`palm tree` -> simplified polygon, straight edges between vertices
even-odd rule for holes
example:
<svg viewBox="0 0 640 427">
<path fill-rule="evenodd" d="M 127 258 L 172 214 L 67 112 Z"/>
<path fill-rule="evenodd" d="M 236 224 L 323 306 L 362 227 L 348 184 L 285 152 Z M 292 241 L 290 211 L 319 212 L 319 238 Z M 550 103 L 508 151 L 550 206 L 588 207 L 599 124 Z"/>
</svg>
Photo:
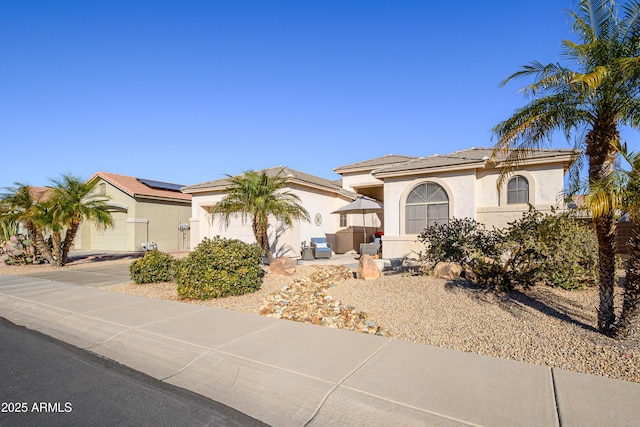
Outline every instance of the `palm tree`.
<svg viewBox="0 0 640 427">
<path fill-rule="evenodd" d="M 588 173 L 590 182 L 602 182 L 613 172 L 616 156 L 615 143 L 620 141 L 619 127 L 623 125 L 640 128 L 640 66 L 640 0 L 630 0 L 621 8 L 622 18 L 618 15 L 618 8 L 612 0 L 580 0 L 578 12 L 569 12 L 579 43 L 563 40 L 564 54 L 570 67 L 559 64 L 544 65 L 535 61 L 503 80 L 502 86 L 516 78 L 533 78 L 533 82 L 523 89 L 525 96 L 533 99 L 509 118 L 492 128 L 498 140 L 494 150 L 494 159 L 503 154 L 506 158 L 505 167 L 498 185 L 502 184 L 504 177 L 534 149 L 548 145 L 555 131 L 562 131 L 568 139 L 574 136 L 577 148 L 583 149 L 588 159 Z M 609 335 L 614 334 L 614 307 L 615 247 L 613 213 L 609 212 L 593 219 L 599 247 L 599 287 L 598 330 Z M 581 161 L 574 163 L 573 172 L 580 170 Z"/>
<path fill-rule="evenodd" d="M 269 262 L 273 261 L 274 256 L 271 250 L 268 238 L 269 217 L 274 217 L 288 227 L 292 226 L 294 218 L 309 221 L 309 214 L 300 204 L 300 199 L 296 194 L 283 190 L 288 179 L 283 175 L 283 168 L 274 176 L 269 176 L 266 171 L 257 172 L 253 171 L 248 171 L 241 175 L 235 176 L 226 175 L 229 183 L 226 189 L 227 195 L 213 207 L 212 213 L 221 215 L 224 224 L 227 228 L 233 215 L 240 214 L 243 223 L 250 219 L 257 244 L 261 247 L 264 254 Z"/>
<path fill-rule="evenodd" d="M 7 191 L 0 196 L 0 220 L 5 223 L 22 223 L 33 241 L 36 249 L 50 264 L 54 264 L 54 259 L 48 245 L 45 243 L 45 235 L 50 224 L 50 218 L 44 204 L 46 197 L 46 193 L 33 191 L 33 187 L 16 182 L 14 187 L 8 187 L 4 189 Z"/>
<path fill-rule="evenodd" d="M 589 192 L 585 198 L 585 206 L 594 217 L 602 217 L 612 213 L 624 213 L 629 216 L 630 220 L 636 224 L 640 224 L 640 153 L 630 152 L 625 144 L 615 145 L 622 159 L 628 163 L 631 169 L 625 170 L 618 161 L 613 173 L 602 182 L 591 182 L 589 186 Z M 636 228 L 632 233 L 628 242 L 628 259 L 625 267 L 626 271 L 626 277 L 622 311 L 615 324 L 615 335 L 622 339 L 627 333 L 629 328 L 638 315 L 640 299 L 640 234 Z"/>
<path fill-rule="evenodd" d="M 46 206 L 49 210 L 51 215 L 51 224 L 54 255 L 57 265 L 62 266 L 66 264 L 69 252 L 81 223 L 85 220 L 93 222 L 99 227 L 109 227 L 114 223 L 106 201 L 106 197 L 93 194 L 94 189 L 98 182 L 97 180 L 86 182 L 73 175 L 62 175 L 61 179 L 51 181 L 50 196 L 46 202 Z"/>
</svg>

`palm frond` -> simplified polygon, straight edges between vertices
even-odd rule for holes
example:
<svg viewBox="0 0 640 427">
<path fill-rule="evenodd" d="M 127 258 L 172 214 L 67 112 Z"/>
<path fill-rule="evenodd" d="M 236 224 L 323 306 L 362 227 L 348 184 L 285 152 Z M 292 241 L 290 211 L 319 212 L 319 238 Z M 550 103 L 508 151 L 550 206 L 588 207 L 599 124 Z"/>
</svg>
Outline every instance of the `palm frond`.
<svg viewBox="0 0 640 427">
<path fill-rule="evenodd" d="M 609 68 L 605 66 L 597 66 L 592 70 L 584 74 L 580 73 L 575 73 L 572 78 L 570 82 L 572 84 L 578 83 L 583 84 L 587 86 L 589 91 L 593 93 L 600 87 L 607 77 L 609 73 Z"/>
</svg>

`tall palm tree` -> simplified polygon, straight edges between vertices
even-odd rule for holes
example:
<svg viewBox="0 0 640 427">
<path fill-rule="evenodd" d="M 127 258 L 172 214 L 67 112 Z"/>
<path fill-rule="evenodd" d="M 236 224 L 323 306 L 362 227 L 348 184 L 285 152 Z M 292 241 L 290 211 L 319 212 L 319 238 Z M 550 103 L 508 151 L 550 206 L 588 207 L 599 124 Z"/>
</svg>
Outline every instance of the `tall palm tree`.
<svg viewBox="0 0 640 427">
<path fill-rule="evenodd" d="M 9 187 L 5 188 L 5 192 L 0 197 L 0 220 L 7 222 L 22 223 L 33 241 L 36 249 L 50 264 L 54 264 L 54 258 L 48 246 L 45 241 L 45 235 L 48 231 L 50 224 L 50 217 L 44 204 L 45 197 L 43 193 L 34 191 L 32 187 L 16 182 L 14 187 Z"/>
<path fill-rule="evenodd" d="M 71 175 L 62 175 L 60 179 L 51 181 L 49 198 L 45 203 L 51 214 L 51 224 L 54 255 L 57 265 L 62 266 L 66 264 L 69 252 L 81 223 L 85 220 L 91 221 L 99 227 L 109 227 L 114 223 L 104 196 L 97 196 L 93 191 L 98 182 L 97 180 L 84 182 L 78 177 Z"/>
<path fill-rule="evenodd" d="M 617 163 L 613 173 L 602 182 L 591 182 L 589 186 L 589 192 L 585 198 L 585 206 L 594 217 L 601 217 L 613 213 L 625 213 L 634 224 L 640 224 L 640 153 L 629 151 L 626 144 L 617 144 L 616 147 L 622 159 L 631 167 L 626 171 L 621 163 Z M 628 259 L 625 267 L 626 271 L 626 277 L 622 311 L 620 316 L 616 321 L 615 334 L 622 339 L 627 333 L 629 328 L 638 315 L 640 302 L 640 234 L 637 227 L 632 232 L 628 244 Z"/>
<path fill-rule="evenodd" d="M 502 178 L 515 166 L 526 159 L 531 150 L 547 145 L 556 131 L 562 131 L 568 139 L 574 136 L 577 148 L 584 150 L 588 160 L 588 174 L 591 182 L 602 182 L 613 172 L 616 156 L 615 143 L 620 141 L 619 126 L 640 127 L 640 11 L 640 0 L 629 0 L 619 8 L 610 0 L 581 0 L 577 12 L 570 12 L 578 42 L 563 40 L 564 54 L 568 65 L 533 62 L 505 79 L 502 86 L 516 78 L 531 78 L 535 81 L 523 89 L 525 96 L 533 99 L 528 104 L 517 110 L 511 117 L 495 126 L 492 131 L 499 138 L 494 150 L 494 158 L 504 154 L 506 160 Z M 599 287 L 598 330 L 609 335 L 614 334 L 614 306 L 615 246 L 613 212 L 593 219 L 599 247 Z M 580 162 L 576 162 L 573 171 L 579 171 Z"/>
<path fill-rule="evenodd" d="M 248 171 L 241 175 L 235 176 L 226 175 L 229 183 L 226 189 L 227 195 L 213 207 L 212 213 L 221 215 L 224 224 L 227 228 L 233 215 L 240 214 L 243 224 L 250 218 L 254 235 L 257 243 L 262 249 L 269 262 L 273 261 L 274 256 L 271 250 L 268 238 L 269 217 L 273 217 L 289 227 L 293 224 L 294 218 L 309 221 L 309 214 L 300 204 L 300 198 L 292 192 L 283 190 L 287 181 L 282 169 L 274 176 L 269 176 L 266 171 Z"/>
</svg>

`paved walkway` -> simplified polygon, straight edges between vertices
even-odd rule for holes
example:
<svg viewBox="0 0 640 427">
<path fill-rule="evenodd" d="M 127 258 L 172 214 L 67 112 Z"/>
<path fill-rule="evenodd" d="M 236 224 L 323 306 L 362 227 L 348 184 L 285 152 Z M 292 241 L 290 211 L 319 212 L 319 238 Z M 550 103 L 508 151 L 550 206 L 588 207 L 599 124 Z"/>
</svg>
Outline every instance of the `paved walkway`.
<svg viewBox="0 0 640 427">
<path fill-rule="evenodd" d="M 274 426 L 407 426 L 416 425 L 567 426 L 638 425 L 640 418 L 640 384 L 592 376 L 369 335 L 212 308 L 116 293 L 76 284 L 99 272 L 92 266 L 72 269 L 50 277 L 0 276 L 0 316 L 19 324 L 112 359 L 164 381 L 209 397 Z M 112 271 L 113 283 L 121 279 Z"/>
</svg>

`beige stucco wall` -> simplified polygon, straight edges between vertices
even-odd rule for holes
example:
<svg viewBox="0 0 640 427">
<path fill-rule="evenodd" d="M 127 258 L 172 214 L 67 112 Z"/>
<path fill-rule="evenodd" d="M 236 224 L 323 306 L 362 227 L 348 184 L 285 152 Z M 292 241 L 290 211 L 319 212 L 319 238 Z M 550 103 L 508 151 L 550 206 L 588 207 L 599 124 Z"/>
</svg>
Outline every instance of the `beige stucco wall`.
<svg viewBox="0 0 640 427">
<path fill-rule="evenodd" d="M 382 186 L 385 183 L 381 180 L 372 176 L 371 173 L 346 173 L 342 175 L 342 188 L 343 188 L 349 191 L 355 191 L 355 188 L 362 187 Z"/>
<path fill-rule="evenodd" d="M 101 179 L 96 188 L 99 188 L 101 183 L 105 183 L 106 195 L 109 199 L 107 203 L 124 208 L 120 210 L 112 212 L 114 226 L 108 229 L 97 228 L 94 223 L 87 221 L 83 222 L 79 230 L 80 238 L 76 238 L 75 248 L 81 250 L 102 250 L 125 251 L 135 251 L 132 245 L 127 239 L 129 228 L 126 221 L 130 217 L 135 217 L 135 200 L 127 194 Z"/>
<path fill-rule="evenodd" d="M 475 171 L 471 170 L 457 173 L 446 173 L 426 175 L 403 178 L 389 178 L 385 179 L 384 197 L 385 201 L 385 206 L 383 248 L 383 258 L 417 257 L 424 248 L 422 244 L 417 241 L 417 234 L 406 234 L 404 229 L 405 225 L 405 201 L 411 190 L 416 186 L 425 182 L 433 182 L 443 187 L 449 198 L 449 218 L 456 217 L 462 218 L 466 217 L 475 218 L 475 199 L 476 195 L 475 188 Z"/>
<path fill-rule="evenodd" d="M 181 223 L 188 224 L 191 213 L 191 206 L 181 203 L 149 200 L 147 201 L 138 201 L 136 208 L 136 217 L 133 223 L 136 229 L 135 238 L 135 244 L 138 248 L 142 242 L 156 242 L 158 250 L 165 252 L 183 250 L 188 250 L 190 247 L 190 233 L 183 233 L 177 228 Z M 147 227 L 140 223 L 140 220 L 148 220 L 148 236 L 147 233 Z"/>
<path fill-rule="evenodd" d="M 180 223 L 188 224 L 191 213 L 190 203 L 148 200 L 142 199 L 137 201 L 126 193 L 107 182 L 106 189 L 106 194 L 109 198 L 108 203 L 119 206 L 119 210 L 112 212 L 114 226 L 105 230 L 99 229 L 91 222 L 85 222 L 81 225 L 74 249 L 86 250 L 143 251 L 142 243 L 155 242 L 159 250 L 167 252 L 189 249 L 189 231 L 185 235 L 177 229 Z"/>
<path fill-rule="evenodd" d="M 564 181 L 564 170 L 562 164 L 551 164 L 531 167 L 524 170 L 517 171 L 504 181 L 502 191 L 498 192 L 497 185 L 499 174 L 498 170 L 483 171 L 478 174 L 478 203 L 476 220 L 488 226 L 503 227 L 508 223 L 521 217 L 523 212 L 529 209 L 528 204 L 516 205 L 507 205 L 507 197 L 506 184 L 510 178 L 516 175 L 525 177 L 529 183 L 529 202 L 538 210 L 544 212 L 550 212 L 553 206 L 561 209 L 564 205 L 563 201 Z"/>
</svg>

